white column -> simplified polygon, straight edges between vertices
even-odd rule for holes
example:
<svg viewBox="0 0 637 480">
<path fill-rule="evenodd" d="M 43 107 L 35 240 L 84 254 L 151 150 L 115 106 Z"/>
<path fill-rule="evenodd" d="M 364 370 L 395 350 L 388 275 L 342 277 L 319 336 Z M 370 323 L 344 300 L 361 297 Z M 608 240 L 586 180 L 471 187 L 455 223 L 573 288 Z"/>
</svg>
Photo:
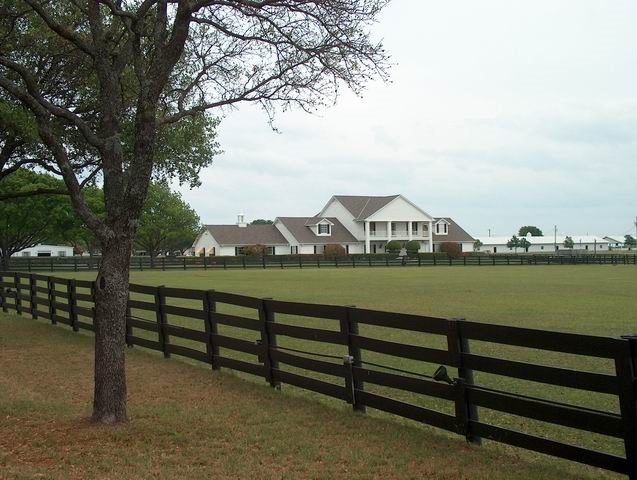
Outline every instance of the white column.
<svg viewBox="0 0 637 480">
<path fill-rule="evenodd" d="M 428 223 L 429 235 L 429 251 L 432 252 L 433 252 L 433 225 L 432 221 L 429 221 Z"/>
<path fill-rule="evenodd" d="M 365 253 L 367 254 L 371 253 L 370 240 L 370 223 L 369 221 L 365 221 Z"/>
<path fill-rule="evenodd" d="M 411 241 L 412 241 L 413 237 L 412 228 L 412 222 L 410 221 L 407 222 L 408 228 L 408 240 Z"/>
<path fill-rule="evenodd" d="M 388 221 L 387 224 L 386 229 L 387 227 L 387 235 L 388 241 L 391 241 L 391 226 L 392 222 L 390 221 Z"/>
</svg>

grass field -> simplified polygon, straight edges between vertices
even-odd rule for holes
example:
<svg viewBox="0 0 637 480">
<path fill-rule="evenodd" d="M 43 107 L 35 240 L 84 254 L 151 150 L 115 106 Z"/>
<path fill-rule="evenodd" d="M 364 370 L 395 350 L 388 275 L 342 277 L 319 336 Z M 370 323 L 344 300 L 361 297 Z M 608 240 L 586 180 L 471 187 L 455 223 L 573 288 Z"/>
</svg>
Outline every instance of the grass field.
<svg viewBox="0 0 637 480">
<path fill-rule="evenodd" d="M 475 321 L 599 335 L 619 335 L 637 330 L 637 269 L 633 266 L 586 266 L 467 267 L 287 270 L 133 272 L 130 280 L 135 283 L 218 290 L 284 300 L 359 306 L 367 308 L 444 317 L 463 317 Z M 608 411 L 617 412 L 619 408 L 614 397 L 523 381 L 477 372 L 476 382 L 485 386 Z M 623 444 L 618 440 L 481 409 L 481 418 L 492 423 L 592 448 L 623 455 Z M 612 374 L 611 362 L 585 357 L 473 342 L 472 349 L 475 353 L 543 364 Z M 430 335 L 407 333 L 386 328 L 366 326 L 361 332 L 365 335 L 406 343 L 444 348 L 444 338 Z M 379 387 L 370 387 L 370 391 L 383 393 L 397 399 L 450 413 L 453 407 L 449 402 Z M 436 366 L 379 354 L 365 354 L 365 360 L 421 373 L 432 373 Z M 338 329 L 324 320 L 283 316 L 277 322 Z M 317 343 L 302 340 L 279 339 L 280 345 L 317 352 Z M 286 386 L 284 390 L 329 404 L 334 408 L 343 408 L 340 403 Z M 252 340 L 255 334 L 224 326 L 220 333 Z M 170 323 L 202 329 L 200 321 L 171 316 Z M 227 307 L 226 313 L 249 316 L 255 313 L 236 307 Z M 343 354 L 342 350 L 323 346 L 321 353 Z M 190 300 L 172 302 L 172 304 L 198 308 Z M 247 359 L 245 355 L 227 351 L 227 355 Z M 95 273 L 77 274 L 78 278 L 92 278 Z M 188 342 L 175 339 L 175 343 L 191 346 Z M 148 332 L 136 331 L 135 335 L 152 335 Z"/>
<path fill-rule="evenodd" d="M 0 313 L 0 478 L 5 479 L 172 479 L 176 478 L 271 479 L 369 479 L 392 478 L 415 479 L 508 479 L 515 477 L 531 480 L 559 478 L 563 480 L 618 478 L 605 472 L 490 444 L 482 448 L 470 447 L 459 437 L 453 437 L 427 426 L 352 413 L 345 405 L 326 405 L 293 395 L 288 395 L 226 373 L 211 374 L 208 368 L 197 368 L 175 360 L 164 361 L 137 348 L 127 352 L 130 424 L 116 427 L 95 426 L 88 422 L 92 391 L 92 338 L 36 321 Z"/>
</svg>

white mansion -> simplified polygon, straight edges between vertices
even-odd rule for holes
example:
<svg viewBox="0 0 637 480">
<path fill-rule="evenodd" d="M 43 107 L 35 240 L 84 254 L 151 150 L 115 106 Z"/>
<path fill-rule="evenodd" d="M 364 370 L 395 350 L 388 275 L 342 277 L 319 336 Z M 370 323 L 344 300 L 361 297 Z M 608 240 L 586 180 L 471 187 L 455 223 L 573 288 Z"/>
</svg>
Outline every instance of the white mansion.
<svg viewBox="0 0 637 480">
<path fill-rule="evenodd" d="M 421 253 L 436 251 L 436 246 L 446 242 L 460 243 L 463 252 L 473 251 L 474 239 L 451 219 L 443 217 L 433 217 L 401 195 L 383 196 L 351 196 L 337 195 L 332 197 L 318 215 L 311 217 L 277 217 L 273 224 L 257 225 L 245 223 L 243 214 L 239 214 L 237 223 L 233 225 L 205 225 L 205 229 L 195 240 L 191 250 L 194 255 L 230 256 L 243 254 L 245 246 L 260 244 L 267 247 L 267 253 L 273 255 L 323 253 L 326 245 L 333 244 L 343 245 L 347 253 L 384 253 L 386 244 L 393 239 L 405 245 L 409 241 L 419 241 Z"/>
</svg>

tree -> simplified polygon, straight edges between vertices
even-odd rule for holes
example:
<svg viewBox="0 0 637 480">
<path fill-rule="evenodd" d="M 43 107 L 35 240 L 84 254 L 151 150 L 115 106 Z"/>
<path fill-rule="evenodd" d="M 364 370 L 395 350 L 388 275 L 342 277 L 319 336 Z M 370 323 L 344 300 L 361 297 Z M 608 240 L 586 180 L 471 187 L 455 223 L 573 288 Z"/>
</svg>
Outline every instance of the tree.
<svg viewBox="0 0 637 480">
<path fill-rule="evenodd" d="M 440 246 L 440 251 L 446 253 L 450 257 L 456 257 L 460 256 L 462 252 L 462 248 L 460 244 L 456 242 L 443 242 Z"/>
<path fill-rule="evenodd" d="M 419 241 L 418 241 L 413 240 L 406 243 L 405 248 L 406 249 L 408 254 L 416 254 L 419 252 L 421 245 Z"/>
<path fill-rule="evenodd" d="M 483 241 L 482 243 L 479 239 L 476 239 L 473 245 L 474 249 L 474 251 L 480 251 L 480 249 L 483 245 Z"/>
<path fill-rule="evenodd" d="M 50 155 L 49 166 L 61 174 L 74 208 L 102 245 L 102 260 L 95 291 L 95 381 L 93 420 L 104 423 L 127 421 L 124 355 L 125 316 L 128 297 L 130 255 L 151 178 L 185 175 L 197 180 L 197 166 L 191 157 L 162 159 L 157 140 L 195 121 L 205 122 L 205 112 L 246 102 L 259 103 L 272 119 L 277 104 L 285 108 L 298 106 L 309 112 L 334 100 L 342 83 L 358 94 L 372 76 L 386 77 L 387 57 L 381 45 L 372 41 L 368 32 L 370 24 L 375 21 L 387 0 L 314 1 L 280 0 L 231 0 L 220 2 L 209 0 L 61 0 L 54 2 L 39 0 L 8 0 L 3 3 L 0 25 L 0 88 L 11 101 L 24 107 L 34 117 L 39 139 Z M 103 185 L 106 213 L 103 220 L 91 209 L 82 191 L 84 179 L 98 175 Z M 68 138 L 81 140 L 82 151 L 91 154 L 86 162 L 78 159 Z"/>
<path fill-rule="evenodd" d="M 573 239 L 569 236 L 566 236 L 564 242 L 564 247 L 568 249 L 573 249 L 574 247 L 574 243 Z"/>
<path fill-rule="evenodd" d="M 637 247 L 637 239 L 636 239 L 630 235 L 625 235 L 624 240 L 624 245 L 629 248 L 632 248 Z"/>
<path fill-rule="evenodd" d="M 531 243 L 527 238 L 523 237 L 521 238 L 520 238 L 518 242 L 518 246 L 524 250 L 526 252 L 528 252 L 528 250 L 532 244 Z"/>
<path fill-rule="evenodd" d="M 398 253 L 401 249 L 400 241 L 392 240 L 385 245 L 385 249 L 386 253 L 390 253 L 393 254 Z"/>
<path fill-rule="evenodd" d="M 517 248 L 520 247 L 520 239 L 516 236 L 514 235 L 507 243 L 507 247 L 511 249 L 512 248 L 514 248 L 514 250 L 517 254 Z"/>
<path fill-rule="evenodd" d="M 179 193 L 171 191 L 167 184 L 154 184 L 149 185 L 148 194 L 145 201 L 142 215 L 135 239 L 135 243 L 146 251 L 150 257 L 152 265 L 157 255 L 169 249 L 174 250 L 181 250 L 190 246 L 201 229 L 200 219 L 193 209 L 184 201 Z"/>
<path fill-rule="evenodd" d="M 521 238 L 522 237 L 526 236 L 529 232 L 532 236 L 543 236 L 543 232 L 538 227 L 534 226 L 522 226 L 519 230 L 518 234 Z"/>
<path fill-rule="evenodd" d="M 326 246 L 325 244 L 324 256 L 327 257 L 341 257 L 346 255 L 346 251 L 344 247 L 342 245 L 336 244 L 327 244 Z"/>
<path fill-rule="evenodd" d="M 2 269 L 6 271 L 9 267 L 9 259 L 12 255 L 21 250 L 49 241 L 59 238 L 64 227 L 66 218 L 75 215 L 68 198 L 54 195 L 48 196 L 42 196 L 7 199 L 0 202 L 0 255 L 2 262 Z M 40 174 L 26 170 L 20 170 L 0 181 L 0 194 L 7 191 L 20 192 L 34 188 L 51 189 L 60 188 L 61 182 L 48 175 Z"/>
<path fill-rule="evenodd" d="M 252 226 L 253 225 L 274 224 L 272 220 L 264 219 L 256 219 L 251 222 Z"/>
</svg>

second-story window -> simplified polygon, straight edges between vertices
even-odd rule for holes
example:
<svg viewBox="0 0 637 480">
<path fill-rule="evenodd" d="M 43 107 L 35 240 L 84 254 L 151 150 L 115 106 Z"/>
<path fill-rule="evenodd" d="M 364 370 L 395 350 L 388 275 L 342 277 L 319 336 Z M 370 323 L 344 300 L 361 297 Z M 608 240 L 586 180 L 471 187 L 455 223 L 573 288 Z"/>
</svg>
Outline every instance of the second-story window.
<svg viewBox="0 0 637 480">
<path fill-rule="evenodd" d="M 445 234 L 448 233 L 448 226 L 445 222 L 444 227 L 444 232 Z"/>
<path fill-rule="evenodd" d="M 412 232 L 415 234 L 419 233 L 418 232 L 418 222 L 412 222 Z"/>
<path fill-rule="evenodd" d="M 319 224 L 318 227 L 318 233 L 321 235 L 329 235 L 330 233 L 330 225 L 328 224 Z"/>
<path fill-rule="evenodd" d="M 370 233 L 374 234 L 376 231 L 376 226 L 375 222 L 370 222 L 369 225 Z"/>
</svg>

